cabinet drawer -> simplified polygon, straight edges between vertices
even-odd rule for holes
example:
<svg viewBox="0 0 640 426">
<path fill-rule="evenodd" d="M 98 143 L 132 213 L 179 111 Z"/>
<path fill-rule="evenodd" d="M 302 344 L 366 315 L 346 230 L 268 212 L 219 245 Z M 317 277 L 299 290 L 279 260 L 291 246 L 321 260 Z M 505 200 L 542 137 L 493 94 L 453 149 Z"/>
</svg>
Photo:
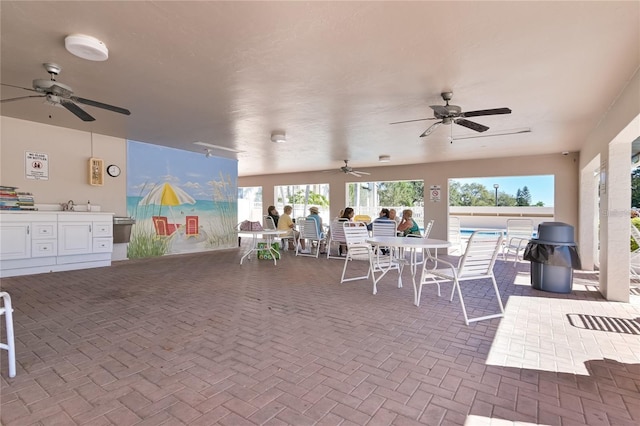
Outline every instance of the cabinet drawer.
<svg viewBox="0 0 640 426">
<path fill-rule="evenodd" d="M 31 247 L 32 249 L 32 257 L 38 257 L 57 256 L 57 240 L 34 240 Z"/>
<path fill-rule="evenodd" d="M 46 222 L 40 223 L 36 222 L 32 224 L 32 240 L 41 239 L 45 239 L 56 238 L 57 234 L 57 222 Z"/>
<path fill-rule="evenodd" d="M 112 222 L 93 222 L 93 237 L 111 237 L 112 235 Z"/>
<path fill-rule="evenodd" d="M 106 252 L 112 252 L 112 238 L 94 238 L 93 241 L 93 252 L 95 253 Z"/>
</svg>

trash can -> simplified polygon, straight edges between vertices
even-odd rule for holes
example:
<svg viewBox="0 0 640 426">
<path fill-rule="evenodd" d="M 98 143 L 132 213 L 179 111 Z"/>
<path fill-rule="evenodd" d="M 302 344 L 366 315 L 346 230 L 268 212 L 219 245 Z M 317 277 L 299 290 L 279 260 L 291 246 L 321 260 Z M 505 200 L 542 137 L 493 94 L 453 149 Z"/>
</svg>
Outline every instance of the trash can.
<svg viewBox="0 0 640 426">
<path fill-rule="evenodd" d="M 130 242 L 130 238 L 131 230 L 132 225 L 136 223 L 135 219 L 128 217 L 113 217 L 113 243 L 126 243 Z"/>
<path fill-rule="evenodd" d="M 538 239 L 531 239 L 526 248 L 523 259 L 531 261 L 531 284 L 534 289 L 558 293 L 570 293 L 572 289 L 573 269 L 581 269 L 581 264 L 574 239 L 574 229 L 571 225 L 560 222 L 543 222 L 538 225 Z"/>
</svg>

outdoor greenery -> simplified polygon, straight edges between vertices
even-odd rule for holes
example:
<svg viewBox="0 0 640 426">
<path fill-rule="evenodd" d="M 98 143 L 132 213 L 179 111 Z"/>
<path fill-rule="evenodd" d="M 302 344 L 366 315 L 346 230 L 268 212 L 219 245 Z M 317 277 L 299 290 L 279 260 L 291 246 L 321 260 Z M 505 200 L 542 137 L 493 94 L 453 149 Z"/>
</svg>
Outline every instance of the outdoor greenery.
<svg viewBox="0 0 640 426">
<path fill-rule="evenodd" d="M 639 248 L 638 247 L 637 243 L 635 241 L 631 236 L 630 238 L 630 251 L 634 251 Z M 636 217 L 631 219 L 631 223 L 638 229 L 640 230 L 640 217 Z"/>
<path fill-rule="evenodd" d="M 631 207 L 640 207 L 640 168 L 635 168 L 631 174 Z"/>
<path fill-rule="evenodd" d="M 310 190 L 308 194 L 308 198 L 307 205 L 314 205 L 320 207 L 329 207 L 329 200 L 323 195 L 314 192 Z M 298 205 L 305 204 L 305 191 L 300 190 L 293 194 L 288 197 L 288 203 L 294 205 Z M 281 197 L 278 201 L 282 202 Z"/>
<path fill-rule="evenodd" d="M 454 181 L 449 184 L 449 202 L 451 206 L 496 206 L 496 201 L 495 192 L 478 183 L 462 184 Z M 531 206 L 531 195 L 527 186 L 517 190 L 516 196 L 501 191 L 498 192 L 497 206 Z M 537 202 L 534 206 L 544 206 L 544 202 Z"/>
<path fill-rule="evenodd" d="M 424 181 L 419 180 L 416 181 L 379 182 L 378 189 L 379 204 L 383 206 L 409 206 L 422 205 L 424 202 Z"/>
</svg>

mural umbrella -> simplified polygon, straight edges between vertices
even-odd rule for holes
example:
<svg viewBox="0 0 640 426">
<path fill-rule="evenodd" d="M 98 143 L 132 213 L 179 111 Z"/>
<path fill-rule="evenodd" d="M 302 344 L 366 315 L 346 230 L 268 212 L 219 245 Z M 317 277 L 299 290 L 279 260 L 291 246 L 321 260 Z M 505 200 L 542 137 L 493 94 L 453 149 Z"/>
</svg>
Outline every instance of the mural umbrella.
<svg viewBox="0 0 640 426">
<path fill-rule="evenodd" d="M 156 186 L 145 196 L 140 200 L 139 205 L 149 205 L 168 206 L 170 210 L 173 222 L 176 223 L 171 207 L 186 204 L 195 204 L 196 200 L 179 187 L 175 187 L 166 182 L 164 184 Z"/>
</svg>

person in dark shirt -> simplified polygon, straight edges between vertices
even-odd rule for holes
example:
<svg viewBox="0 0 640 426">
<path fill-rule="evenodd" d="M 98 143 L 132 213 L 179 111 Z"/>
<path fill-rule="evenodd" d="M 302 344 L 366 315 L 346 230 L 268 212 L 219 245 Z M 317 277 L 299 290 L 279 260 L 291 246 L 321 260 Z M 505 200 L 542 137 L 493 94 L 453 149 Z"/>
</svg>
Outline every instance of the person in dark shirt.
<svg viewBox="0 0 640 426">
<path fill-rule="evenodd" d="M 276 206 L 269 206 L 268 209 L 268 216 L 270 216 L 273 220 L 276 230 L 278 226 L 279 214 L 275 207 Z"/>
</svg>

